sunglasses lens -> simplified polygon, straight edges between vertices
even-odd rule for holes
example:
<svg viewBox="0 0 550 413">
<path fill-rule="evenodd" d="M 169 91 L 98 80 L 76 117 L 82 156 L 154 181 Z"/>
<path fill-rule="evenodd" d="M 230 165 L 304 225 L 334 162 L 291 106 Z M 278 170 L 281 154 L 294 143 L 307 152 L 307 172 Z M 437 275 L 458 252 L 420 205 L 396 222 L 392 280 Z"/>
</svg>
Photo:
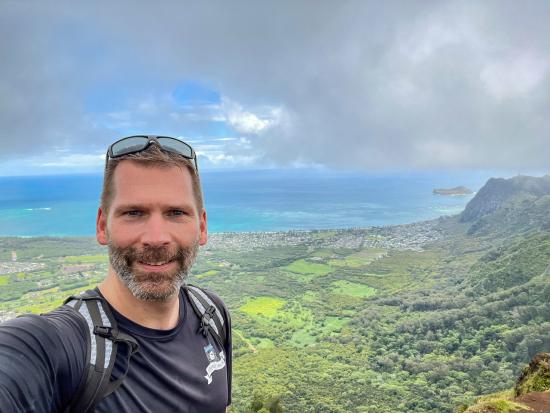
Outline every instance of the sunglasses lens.
<svg viewBox="0 0 550 413">
<path fill-rule="evenodd" d="M 130 153 L 139 151 L 145 148 L 149 141 L 147 137 L 143 136 L 135 136 L 133 137 L 129 137 L 116 142 L 111 146 L 112 156 L 115 157 L 121 156 Z"/>
<path fill-rule="evenodd" d="M 158 137 L 157 139 L 163 148 L 167 149 L 180 154 L 189 159 L 193 159 L 193 151 L 191 147 L 185 143 L 176 139 L 168 137 Z"/>
</svg>

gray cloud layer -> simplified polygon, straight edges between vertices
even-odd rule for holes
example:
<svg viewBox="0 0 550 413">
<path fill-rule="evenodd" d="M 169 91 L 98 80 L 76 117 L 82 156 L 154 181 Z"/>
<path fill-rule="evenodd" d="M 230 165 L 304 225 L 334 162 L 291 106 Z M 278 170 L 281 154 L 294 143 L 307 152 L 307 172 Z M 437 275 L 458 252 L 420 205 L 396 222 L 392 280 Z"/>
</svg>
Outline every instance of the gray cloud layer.
<svg viewBox="0 0 550 413">
<path fill-rule="evenodd" d="M 117 133 L 113 129 L 95 121 L 85 98 L 98 89 L 136 91 L 136 97 L 153 95 L 160 82 L 168 87 L 186 79 L 200 79 L 252 112 L 257 108 L 278 107 L 283 111 L 278 123 L 261 133 L 241 134 L 249 139 L 251 153 L 263 153 L 268 163 L 289 164 L 298 162 L 373 169 L 455 167 L 498 168 L 546 168 L 550 157 L 548 115 L 550 100 L 550 3 L 543 1 L 518 2 L 510 1 L 433 1 L 255 2 L 162 2 L 158 5 L 131 1 L 111 5 L 106 2 L 84 3 L 5 2 L 0 9 L 0 54 L 4 57 L 0 70 L 0 115 L 2 155 L 17 156 L 54 147 L 96 151 L 105 147 Z M 180 127 L 184 136 L 187 123 L 157 113 L 154 117 L 158 130 Z"/>
</svg>

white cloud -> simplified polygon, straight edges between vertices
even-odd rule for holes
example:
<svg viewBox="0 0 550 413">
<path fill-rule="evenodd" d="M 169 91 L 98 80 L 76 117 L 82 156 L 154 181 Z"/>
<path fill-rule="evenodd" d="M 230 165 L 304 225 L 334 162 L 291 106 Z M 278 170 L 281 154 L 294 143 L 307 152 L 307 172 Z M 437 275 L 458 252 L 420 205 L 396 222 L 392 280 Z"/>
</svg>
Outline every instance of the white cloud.
<svg viewBox="0 0 550 413">
<path fill-rule="evenodd" d="M 95 167 L 102 166 L 105 162 L 105 153 L 100 154 L 72 154 L 55 158 L 43 160 L 36 159 L 34 163 L 37 166 L 46 167 L 81 168 Z"/>
<path fill-rule="evenodd" d="M 171 102 L 169 116 L 174 120 L 180 122 L 202 122 L 200 121 L 209 122 L 225 122 L 227 119 L 224 113 L 221 105 L 216 105 L 212 104 L 206 105 L 189 105 L 181 106 L 177 105 L 173 102 Z"/>
<path fill-rule="evenodd" d="M 442 140 L 430 140 L 419 142 L 415 145 L 416 154 L 414 158 L 420 167 L 425 167 L 431 165 L 438 165 L 452 167 L 456 167 L 468 163 L 469 158 L 471 155 L 471 149 L 464 144 L 456 142 L 447 142 L 441 139 Z"/>
<path fill-rule="evenodd" d="M 280 124 L 285 112 L 282 107 L 271 106 L 260 108 L 257 114 L 249 110 L 245 110 L 242 105 L 225 97 L 222 104 L 228 124 L 236 131 L 243 134 L 247 134 L 258 135 L 279 124 Z"/>
<path fill-rule="evenodd" d="M 540 82 L 544 80 L 548 72 L 549 66 L 548 59 L 536 54 L 530 53 L 525 53 L 518 56 L 509 57 L 495 62 L 490 62 L 481 72 L 480 77 L 489 93 L 499 99 L 509 98 L 520 95 L 525 95 L 535 89 Z"/>
<path fill-rule="evenodd" d="M 234 155 L 222 153 L 197 152 L 200 160 L 199 163 L 202 164 L 201 161 L 206 160 L 209 166 L 236 166 L 240 167 L 252 165 L 257 161 L 259 157 L 255 155 Z"/>
<path fill-rule="evenodd" d="M 418 64 L 431 57 L 441 49 L 454 44 L 458 44 L 466 39 L 467 35 L 463 27 L 458 27 L 457 22 L 441 21 L 441 16 L 433 15 L 426 20 L 419 21 L 417 26 L 413 26 L 413 32 L 403 32 L 403 36 L 398 44 L 398 50 L 403 54 L 409 57 L 413 63 Z"/>
</svg>

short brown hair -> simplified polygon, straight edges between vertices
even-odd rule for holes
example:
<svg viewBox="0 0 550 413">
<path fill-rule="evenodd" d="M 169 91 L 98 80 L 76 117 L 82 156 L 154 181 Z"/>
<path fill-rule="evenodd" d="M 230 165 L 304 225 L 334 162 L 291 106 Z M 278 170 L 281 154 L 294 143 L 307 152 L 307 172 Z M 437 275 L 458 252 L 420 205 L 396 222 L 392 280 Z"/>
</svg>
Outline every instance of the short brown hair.
<svg viewBox="0 0 550 413">
<path fill-rule="evenodd" d="M 122 156 L 115 158 L 109 158 L 106 165 L 104 176 L 100 208 L 107 213 L 115 192 L 113 186 L 113 178 L 116 167 L 122 161 L 129 160 L 146 167 L 162 167 L 166 168 L 175 166 L 181 168 L 186 168 L 191 175 L 193 191 L 199 213 L 203 211 L 204 207 L 202 190 L 199 175 L 191 161 L 178 154 L 171 152 L 162 150 L 158 145 L 153 143 L 143 151 Z"/>
</svg>

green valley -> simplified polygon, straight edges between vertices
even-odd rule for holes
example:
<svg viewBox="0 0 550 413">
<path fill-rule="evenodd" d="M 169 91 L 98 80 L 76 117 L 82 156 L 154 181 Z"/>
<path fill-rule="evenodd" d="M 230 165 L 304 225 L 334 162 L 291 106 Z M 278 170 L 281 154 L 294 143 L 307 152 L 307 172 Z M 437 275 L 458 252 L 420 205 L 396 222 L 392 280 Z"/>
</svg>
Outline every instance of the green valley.
<svg viewBox="0 0 550 413">
<path fill-rule="evenodd" d="M 281 411 L 288 412 L 453 412 L 457 407 L 470 405 L 477 396 L 510 389 L 524 366 L 538 352 L 550 350 L 550 228 L 545 220 L 526 219 L 520 208 L 526 208 L 530 217 L 548 216 L 548 195 L 540 195 L 534 203 L 525 204 L 514 198 L 495 211 L 469 213 L 468 219 L 458 216 L 400 226 L 347 230 L 212 234 L 197 262 L 189 281 L 216 291 L 226 302 L 232 314 L 234 353 L 234 380 L 232 412 Z M 105 274 L 108 263 L 106 252 L 91 239 L 5 238 L 0 240 L 0 318 L 6 319 L 24 312 L 43 312 L 58 306 L 67 295 L 94 286 Z M 495 215 L 508 217 L 497 226 Z"/>
</svg>

